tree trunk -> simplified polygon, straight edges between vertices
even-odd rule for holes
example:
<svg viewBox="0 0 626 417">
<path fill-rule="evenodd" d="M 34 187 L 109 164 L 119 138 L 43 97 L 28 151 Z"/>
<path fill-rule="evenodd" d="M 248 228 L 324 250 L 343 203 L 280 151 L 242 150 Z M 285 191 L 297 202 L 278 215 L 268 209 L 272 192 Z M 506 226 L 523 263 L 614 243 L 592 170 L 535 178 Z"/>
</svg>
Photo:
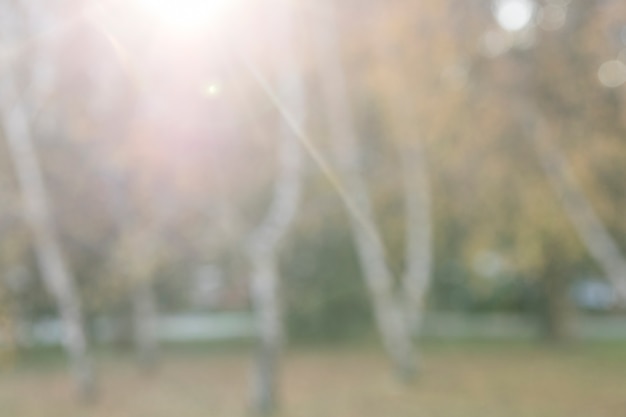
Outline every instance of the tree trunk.
<svg viewBox="0 0 626 417">
<path fill-rule="evenodd" d="M 402 277 L 403 303 L 407 321 L 412 335 L 417 335 L 421 324 L 426 294 L 431 281 L 432 267 L 432 239 L 431 194 L 427 156 L 420 132 L 424 130 L 420 123 L 413 95 L 416 89 L 413 80 L 415 76 L 406 65 L 406 60 L 393 43 L 378 41 L 374 43 L 376 57 L 383 66 L 395 68 L 396 76 L 400 78 L 400 82 L 391 82 L 384 90 L 382 100 L 393 103 L 392 108 L 388 107 L 385 115 L 389 125 L 388 129 L 389 139 L 394 142 L 400 162 L 402 180 L 404 189 L 406 234 L 405 239 L 405 270 Z M 389 19 L 398 18 L 392 13 L 394 5 L 381 5 L 375 0 L 376 7 L 382 7 L 381 11 L 389 14 L 384 18 Z M 418 25 L 426 24 L 419 20 Z"/>
<path fill-rule="evenodd" d="M 276 403 L 277 367 L 284 336 L 283 324 L 279 293 L 279 275 L 276 256 L 278 242 L 287 231 L 296 213 L 301 191 L 300 155 L 301 151 L 295 138 L 287 132 L 283 132 L 282 153 L 277 182 L 274 191 L 273 201 L 265 221 L 253 235 L 248 246 L 248 254 L 252 268 L 251 285 L 251 295 L 257 319 L 257 329 L 259 333 L 259 348 L 253 378 L 253 407 L 256 412 L 266 415 L 274 411 Z M 303 92 L 299 87 L 286 96 L 291 100 L 302 100 Z"/>
<path fill-rule="evenodd" d="M 430 182 L 428 176 L 428 169 L 424 152 L 420 143 L 414 143 L 400 150 L 401 165 L 403 173 L 406 221 L 406 269 L 403 279 L 403 285 L 405 297 L 405 307 L 408 325 L 413 335 L 417 334 L 421 324 L 426 294 L 431 280 L 432 268 L 432 231 Z"/>
<path fill-rule="evenodd" d="M 252 406 L 255 412 L 262 415 L 267 415 L 273 412 L 277 406 L 278 365 L 285 338 L 279 292 L 280 280 L 277 262 L 278 246 L 296 215 L 301 197 L 302 167 L 302 149 L 297 137 L 305 118 L 305 91 L 298 66 L 296 65 L 292 40 L 294 35 L 293 16 L 290 5 L 281 3 L 277 12 L 283 45 L 281 60 L 278 64 L 278 90 L 276 96 L 269 90 L 266 82 L 255 72 L 258 81 L 261 82 L 284 118 L 281 126 L 277 175 L 272 199 L 265 218 L 250 238 L 247 245 L 247 250 L 252 270 L 251 279 L 251 295 L 257 321 L 257 329 L 259 336 L 259 345 L 252 380 Z"/>
<path fill-rule="evenodd" d="M 619 247 L 606 228 L 582 189 L 570 168 L 564 156 L 552 142 L 546 131 L 546 126 L 539 126 L 538 132 L 531 132 L 532 143 L 537 154 L 542 168 L 549 181 L 550 186 L 557 195 L 564 210 L 586 248 L 604 272 L 607 278 L 614 288 L 621 305 L 626 304 L 626 260 L 620 251 Z M 541 120 L 536 123 L 546 123 Z"/>
<path fill-rule="evenodd" d="M 568 283 L 569 283 L 567 270 L 557 261 L 562 258 L 558 241 L 553 239 L 549 239 L 543 242 L 544 248 L 548 261 L 540 282 L 540 303 L 539 308 L 541 328 L 544 337 L 548 342 L 557 343 L 561 343 L 569 341 L 573 335 L 573 318 L 574 310 L 569 298 Z"/>
<path fill-rule="evenodd" d="M 157 366 L 158 354 L 157 325 L 157 309 L 153 285 L 150 279 L 145 281 L 136 283 L 132 296 L 133 320 L 133 331 L 135 347 L 139 362 L 142 368 L 149 372 L 154 370 Z"/>
<path fill-rule="evenodd" d="M 40 272 L 46 286 L 56 301 L 64 328 L 64 346 L 70 358 L 72 369 L 78 385 L 80 397 L 86 400 L 94 395 L 94 380 L 81 313 L 81 305 L 73 278 L 65 263 L 55 231 L 54 222 L 51 216 L 41 169 L 38 161 L 28 118 L 25 108 L 17 91 L 10 68 L 5 68 L 0 79 L 0 97 L 2 108 L 2 123 L 10 154 L 15 167 L 20 188 L 24 201 L 27 220 L 32 230 L 36 254 Z"/>
<path fill-rule="evenodd" d="M 9 290 L 6 286 L 6 282 L 0 282 L 0 371 L 11 367 L 15 361 L 15 357 L 19 342 L 18 327 L 19 329 L 19 314 Z"/>
<path fill-rule="evenodd" d="M 274 412 L 277 404 L 278 378 L 278 371 L 279 359 L 284 340 L 284 332 L 282 316 L 279 299 L 279 278 L 275 256 L 270 254 L 256 254 L 250 254 L 252 267 L 251 294 L 256 314 L 259 343 L 252 376 L 252 405 L 255 412 L 261 415 L 268 415 Z"/>
<path fill-rule="evenodd" d="M 370 297 L 372 301 L 375 319 L 386 350 L 392 361 L 399 377 L 404 380 L 410 379 L 414 373 L 413 352 L 411 337 L 403 310 L 394 293 L 395 280 L 387 262 L 384 246 L 375 222 L 367 187 L 360 171 L 358 146 L 353 117 L 349 101 L 344 71 L 342 67 L 335 22 L 331 15 L 323 20 L 327 25 L 320 28 L 316 37 L 316 49 L 321 73 L 325 103 L 328 109 L 329 126 L 342 181 L 346 189 L 341 191 L 348 194 L 354 203 L 354 209 L 348 211 L 354 241 Z"/>
<path fill-rule="evenodd" d="M 547 273 L 542 279 L 542 295 L 540 310 L 541 315 L 542 333 L 545 339 L 550 342 L 557 343 L 566 342 L 572 338 L 572 316 L 573 310 L 568 298 L 568 281 L 565 276 L 558 274 L 551 274 Z"/>
</svg>

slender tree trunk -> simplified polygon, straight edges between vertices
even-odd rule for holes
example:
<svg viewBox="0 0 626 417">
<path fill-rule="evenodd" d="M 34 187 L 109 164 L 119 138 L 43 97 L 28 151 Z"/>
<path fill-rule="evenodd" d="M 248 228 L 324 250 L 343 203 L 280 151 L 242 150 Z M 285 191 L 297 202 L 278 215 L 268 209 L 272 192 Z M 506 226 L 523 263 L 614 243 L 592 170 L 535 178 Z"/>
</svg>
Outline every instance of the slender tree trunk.
<svg viewBox="0 0 626 417">
<path fill-rule="evenodd" d="M 539 308 L 541 328 L 543 336 L 548 342 L 561 343 L 569 341 L 573 335 L 573 327 L 572 329 L 574 310 L 569 298 L 568 283 L 569 283 L 567 271 L 559 262 L 562 257 L 560 243 L 551 238 L 543 241 L 545 255 L 549 260 L 543 275 L 540 281 L 540 303 Z"/>
<path fill-rule="evenodd" d="M 17 309 L 9 291 L 6 287 L 6 282 L 0 282 L 0 371 L 9 367 L 14 363 L 15 355 L 19 342 L 18 329 L 19 317 Z"/>
<path fill-rule="evenodd" d="M 133 331 L 135 347 L 140 365 L 145 371 L 152 371 L 156 368 L 158 361 L 157 320 L 157 308 L 153 285 L 150 279 L 136 284 L 132 294 L 133 322 Z"/>
<path fill-rule="evenodd" d="M 422 320 L 425 299 L 431 279 L 432 269 L 432 231 L 430 182 L 428 176 L 428 168 L 422 145 L 418 143 L 413 143 L 400 151 L 404 188 L 406 224 L 406 268 L 403 280 L 403 286 L 405 297 L 405 307 L 409 328 L 413 334 L 418 333 Z"/>
<path fill-rule="evenodd" d="M 622 254 L 619 247 L 606 228 L 579 184 L 569 166 L 565 157 L 556 146 L 552 144 L 545 126 L 539 126 L 538 132 L 531 132 L 532 143 L 537 154 L 541 165 L 552 189 L 558 196 L 564 210 L 586 248 L 604 272 L 607 278 L 614 288 L 621 305 L 626 304 L 626 260 Z M 541 121 L 537 123 L 546 123 Z"/>
<path fill-rule="evenodd" d="M 541 282 L 542 287 L 540 312 L 541 316 L 540 318 L 543 337 L 549 342 L 560 343 L 568 341 L 572 338 L 572 321 L 573 309 L 568 298 L 568 282 L 567 277 L 561 274 L 546 273 Z"/>
<path fill-rule="evenodd" d="M 139 239 L 132 239 L 134 245 L 129 248 L 132 259 L 129 263 L 126 272 L 131 283 L 132 293 L 130 294 L 132 307 L 133 335 L 136 355 L 140 366 L 146 372 L 153 372 L 158 365 L 159 342 L 158 337 L 158 308 L 154 286 L 155 276 L 160 264 L 160 241 L 162 237 L 158 235 L 160 228 L 155 225 L 141 227 L 139 224 L 134 230 L 139 235 Z M 125 232 L 133 232 L 133 227 Z"/>
<path fill-rule="evenodd" d="M 280 106 L 281 114 L 290 116 L 281 125 L 277 176 L 275 182 L 272 200 L 265 218 L 249 239 L 247 249 L 249 260 L 252 268 L 251 285 L 251 295 L 257 321 L 257 330 L 259 334 L 259 345 L 252 380 L 252 405 L 255 412 L 264 415 L 272 413 L 277 406 L 278 367 L 281 351 L 285 338 L 284 326 L 280 299 L 280 279 L 277 261 L 278 245 L 287 232 L 297 213 L 301 196 L 302 168 L 302 150 L 295 131 L 290 123 L 294 123 L 301 129 L 305 116 L 305 90 L 298 66 L 296 65 L 292 40 L 295 34 L 292 10 L 289 3 L 281 3 L 277 12 L 283 45 L 281 60 L 278 64 L 278 87 L 276 104 Z"/>
<path fill-rule="evenodd" d="M 257 328 L 259 340 L 252 377 L 252 405 L 255 413 L 262 415 L 268 415 L 274 412 L 277 405 L 278 375 L 279 360 L 284 340 L 284 327 L 279 297 L 279 277 L 276 263 L 275 254 L 250 253 L 250 259 L 252 267 L 251 293 L 257 321 Z"/>
<path fill-rule="evenodd" d="M 81 398 L 88 399 L 94 394 L 94 380 L 81 313 L 81 305 L 75 285 L 74 279 L 65 263 L 55 231 L 54 221 L 51 216 L 42 174 L 34 145 L 30 124 L 25 107 L 17 90 L 10 68 L 5 67 L 0 82 L 1 118 L 11 157 L 17 173 L 17 177 L 24 202 L 27 219 L 32 230 L 37 259 L 42 277 L 46 286 L 56 301 L 64 328 L 64 346 L 70 358 L 73 373 L 77 381 Z"/>
<path fill-rule="evenodd" d="M 279 275 L 277 263 L 277 245 L 286 232 L 296 213 L 301 191 L 301 153 L 300 146 L 290 132 L 284 131 L 283 136 L 279 172 L 274 191 L 274 198 L 266 219 L 250 240 L 248 247 L 248 254 L 252 268 L 251 287 L 251 294 L 257 320 L 257 330 L 259 334 L 259 348 L 253 378 L 253 409 L 260 414 L 269 414 L 275 409 L 276 399 L 278 364 L 281 348 L 285 339 L 279 290 Z M 292 90 L 284 93 L 286 98 L 285 102 L 303 101 L 303 91 L 299 85 Z"/>
<path fill-rule="evenodd" d="M 395 295 L 395 280 L 387 262 L 384 246 L 375 222 L 367 187 L 360 171 L 358 146 L 353 117 L 349 101 L 345 75 L 341 62 L 341 54 L 338 48 L 338 38 L 336 34 L 336 25 L 331 13 L 325 21 L 329 24 L 320 28 L 316 37 L 318 61 L 321 67 L 322 87 L 326 105 L 328 109 L 329 125 L 337 161 L 343 182 L 359 213 L 349 210 L 350 223 L 357 252 L 373 306 L 375 319 L 386 350 L 392 361 L 399 377 L 404 380 L 410 379 L 415 372 L 411 336 L 403 310 Z"/>
<path fill-rule="evenodd" d="M 412 92 L 414 74 L 405 65 L 405 57 L 398 52 L 393 44 L 378 41 L 374 43 L 376 56 L 383 66 L 395 68 L 401 83 L 393 82 L 384 90 L 382 99 L 395 104 L 386 115 L 389 125 L 388 129 L 390 138 L 395 144 L 400 161 L 401 173 L 404 190 L 406 224 L 405 249 L 405 269 L 402 279 L 404 306 L 408 324 L 412 335 L 418 334 L 422 319 L 425 299 L 432 276 L 432 237 L 431 194 L 428 164 L 425 146 L 420 135 L 422 128 L 418 123 L 418 116 Z M 380 6 L 376 0 L 377 7 L 381 7 L 381 13 L 387 13 L 386 19 L 398 18 L 392 12 L 393 4 Z M 426 24 L 418 19 L 417 25 Z"/>
<path fill-rule="evenodd" d="M 388 122 L 390 139 L 394 141 L 400 161 L 401 173 L 404 190 L 405 210 L 405 269 L 402 279 L 402 302 L 411 335 L 418 335 L 423 317 L 425 300 L 432 276 L 432 230 L 430 181 L 427 159 L 424 145 L 418 133 L 421 129 L 417 122 L 418 117 L 410 93 L 413 75 L 405 67 L 392 45 L 376 42 L 376 55 L 383 65 L 396 68 L 403 83 L 391 83 L 385 90 L 383 100 L 396 103 L 386 115 Z M 382 10 L 387 13 L 388 6 L 384 6 Z M 393 20 L 393 13 L 386 17 Z"/>
</svg>

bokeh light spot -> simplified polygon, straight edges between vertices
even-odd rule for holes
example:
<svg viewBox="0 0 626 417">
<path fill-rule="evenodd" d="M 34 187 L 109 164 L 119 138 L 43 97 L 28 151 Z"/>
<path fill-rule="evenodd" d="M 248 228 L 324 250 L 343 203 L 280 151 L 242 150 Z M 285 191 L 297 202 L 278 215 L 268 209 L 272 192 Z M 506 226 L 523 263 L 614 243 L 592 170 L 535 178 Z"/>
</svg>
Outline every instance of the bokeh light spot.
<svg viewBox="0 0 626 417">
<path fill-rule="evenodd" d="M 600 67 L 598 72 L 598 76 L 599 80 L 604 87 L 614 88 L 619 86 L 626 82 L 626 65 L 618 60 L 610 60 L 603 63 Z"/>
<path fill-rule="evenodd" d="M 566 19 L 567 11 L 566 7 L 562 5 L 550 4 L 543 8 L 541 12 L 541 17 L 539 25 L 545 30 L 553 31 L 561 28 L 564 26 Z"/>
</svg>

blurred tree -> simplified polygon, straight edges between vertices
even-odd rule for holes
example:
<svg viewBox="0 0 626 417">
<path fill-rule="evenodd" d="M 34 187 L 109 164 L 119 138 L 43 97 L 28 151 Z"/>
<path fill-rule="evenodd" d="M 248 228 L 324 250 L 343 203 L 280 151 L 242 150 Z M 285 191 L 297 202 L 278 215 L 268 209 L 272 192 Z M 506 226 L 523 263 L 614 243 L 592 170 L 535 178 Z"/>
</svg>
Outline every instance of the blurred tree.
<svg viewBox="0 0 626 417">
<path fill-rule="evenodd" d="M 623 256 L 619 247 L 594 209 L 589 200 L 580 187 L 565 158 L 553 144 L 549 143 L 551 135 L 541 134 L 548 126 L 531 133 L 534 144 L 544 172 L 550 184 L 559 198 L 565 212 L 589 252 L 602 269 L 607 279 L 612 285 L 622 305 L 626 299 L 626 260 Z M 544 124 L 543 120 L 536 123 Z"/>
<path fill-rule="evenodd" d="M 595 208 L 598 203 L 591 200 L 582 187 L 565 153 L 561 151 L 557 141 L 572 143 L 576 138 L 569 139 L 566 135 L 576 135 L 574 126 L 587 119 L 586 123 L 593 123 L 593 110 L 601 114 L 614 111 L 615 102 L 607 97 L 602 97 L 600 88 L 588 64 L 598 52 L 604 49 L 601 44 L 589 42 L 593 46 L 588 48 L 585 42 L 591 35 L 588 30 L 604 20 L 602 11 L 597 4 L 586 2 L 574 2 L 563 9 L 569 16 L 562 29 L 552 36 L 545 35 L 545 40 L 534 48 L 531 63 L 534 67 L 529 70 L 529 94 L 534 106 L 540 114 L 533 114 L 535 129 L 529 133 L 544 172 L 580 239 L 614 288 L 622 304 L 626 295 L 626 261 L 619 246 Z M 609 123 L 609 129 L 620 135 L 623 130 L 623 122 L 616 118 Z M 585 109 L 571 100 L 578 95 L 581 102 L 593 103 L 596 109 Z M 560 75 L 561 83 L 549 82 Z M 572 91 L 572 85 L 581 86 L 580 91 Z M 558 50 L 560 55 L 552 54 Z"/>
<path fill-rule="evenodd" d="M 28 91 L 33 97 L 19 91 L 15 68 L 6 68 L 0 79 L 1 118 L 4 134 L 17 175 L 28 221 L 31 228 L 41 275 L 48 289 L 56 300 L 64 328 L 64 344 L 69 356 L 81 398 L 85 400 L 90 399 L 95 393 L 94 380 L 91 362 L 88 355 L 86 335 L 83 327 L 81 305 L 73 277 L 62 254 L 50 209 L 43 178 L 36 151 L 31 128 L 32 114 L 28 110 L 38 102 L 27 102 L 28 99 L 41 100 L 53 88 L 50 74 L 54 73 L 54 63 L 50 62 L 48 54 L 52 45 L 48 44 L 41 49 L 29 68 L 32 90 Z M 4 4 L 2 8 L 2 36 L 9 45 L 19 45 L 24 36 L 32 36 L 39 27 L 30 27 L 38 16 L 21 16 L 14 5 Z"/>
<path fill-rule="evenodd" d="M 301 191 L 302 163 L 302 150 L 299 141 L 306 113 L 305 89 L 299 65 L 296 58 L 293 38 L 297 32 L 297 22 L 290 4 L 279 4 L 273 17 L 278 30 L 281 47 L 281 55 L 277 57 L 276 70 L 276 93 L 252 63 L 249 68 L 275 104 L 283 120 L 280 126 L 280 137 L 277 162 L 278 166 L 271 200 L 265 217 L 249 237 L 247 244 L 247 253 L 251 267 L 251 297 L 256 315 L 259 343 L 253 377 L 253 391 L 252 404 L 255 412 L 266 416 L 275 411 L 279 359 L 285 336 L 277 255 L 278 245 L 284 237 L 298 212 Z"/>
<path fill-rule="evenodd" d="M 329 119 L 329 127 L 335 148 L 335 155 L 343 186 L 339 191 L 347 202 L 347 208 L 355 246 L 359 257 L 362 272 L 370 294 L 377 325 L 387 352 L 391 359 L 398 376 L 404 380 L 411 379 L 415 371 L 410 328 L 402 307 L 394 290 L 395 280 L 387 259 L 386 250 L 375 222 L 374 215 L 368 189 L 361 172 L 359 145 L 347 89 L 345 73 L 342 65 L 334 13 L 330 12 L 325 21 L 329 22 L 316 34 L 318 43 L 317 48 L 318 61 L 321 68 L 322 85 Z"/>
</svg>

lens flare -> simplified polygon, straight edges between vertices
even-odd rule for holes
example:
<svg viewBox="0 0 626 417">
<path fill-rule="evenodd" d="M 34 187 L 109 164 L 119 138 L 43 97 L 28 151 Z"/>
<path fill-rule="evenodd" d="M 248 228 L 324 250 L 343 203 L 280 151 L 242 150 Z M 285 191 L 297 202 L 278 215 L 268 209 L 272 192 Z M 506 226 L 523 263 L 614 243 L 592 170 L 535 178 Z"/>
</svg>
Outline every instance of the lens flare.
<svg viewBox="0 0 626 417">
<path fill-rule="evenodd" d="M 156 24 L 172 32 L 185 35 L 198 33 L 206 31 L 214 27 L 222 22 L 228 13 L 234 6 L 235 1 L 221 0 L 138 0 L 138 4 L 143 11 L 148 14 L 154 19 Z"/>
</svg>

